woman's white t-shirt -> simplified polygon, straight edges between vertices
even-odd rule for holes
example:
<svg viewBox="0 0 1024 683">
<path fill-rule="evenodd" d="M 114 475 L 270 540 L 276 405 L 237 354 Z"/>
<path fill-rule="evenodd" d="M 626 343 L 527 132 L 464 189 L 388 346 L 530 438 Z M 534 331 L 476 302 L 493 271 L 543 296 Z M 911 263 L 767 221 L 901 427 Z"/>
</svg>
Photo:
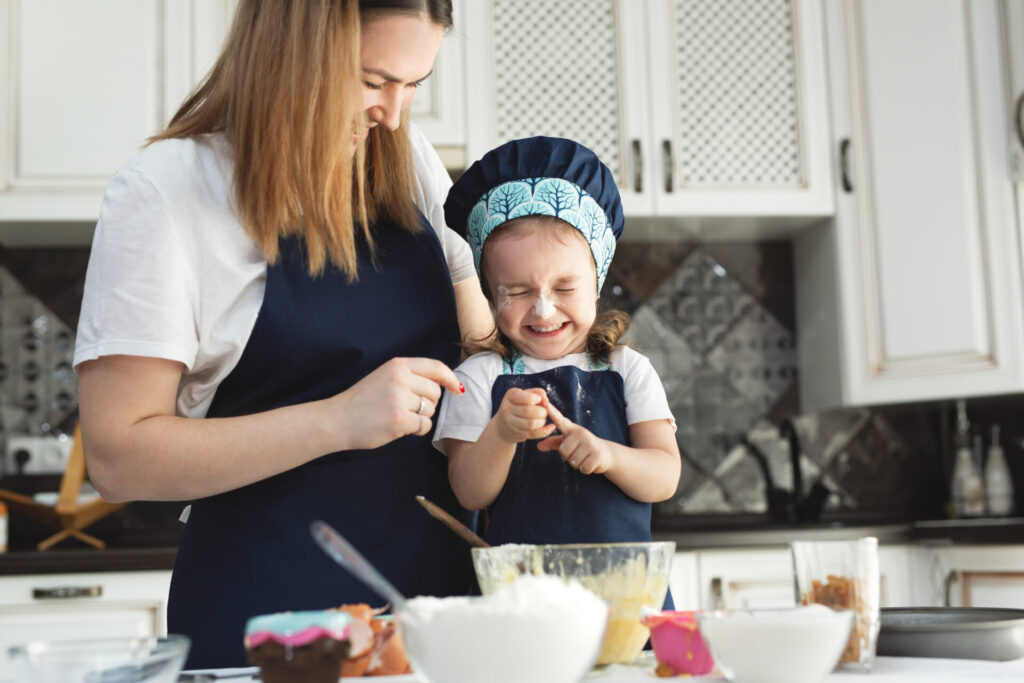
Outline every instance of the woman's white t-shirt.
<svg viewBox="0 0 1024 683">
<path fill-rule="evenodd" d="M 262 303 L 268 266 L 260 250 L 245 232 L 234 205 L 232 148 L 222 133 L 156 142 L 117 172 L 104 195 L 89 262 L 73 364 L 115 354 L 162 358 L 180 362 L 185 365 L 178 391 L 176 413 L 185 417 L 204 417 L 217 387 L 236 365 L 250 335 Z M 444 224 L 443 204 L 452 182 L 438 156 L 418 128 L 410 127 L 415 178 L 414 195 L 418 207 L 437 231 L 454 284 L 476 275 L 467 243 Z"/>
</svg>

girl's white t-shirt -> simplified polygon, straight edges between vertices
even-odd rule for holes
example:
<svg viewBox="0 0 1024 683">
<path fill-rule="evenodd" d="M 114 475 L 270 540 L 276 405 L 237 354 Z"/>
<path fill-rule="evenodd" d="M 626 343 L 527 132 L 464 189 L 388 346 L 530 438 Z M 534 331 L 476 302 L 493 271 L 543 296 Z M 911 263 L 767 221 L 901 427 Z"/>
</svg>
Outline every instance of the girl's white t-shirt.
<svg viewBox="0 0 1024 683">
<path fill-rule="evenodd" d="M 623 378 L 624 388 L 626 420 L 628 425 L 659 419 L 669 420 L 674 430 L 676 423 L 669 406 L 665 390 L 656 371 L 647 357 L 629 347 L 623 346 L 612 351 L 607 369 L 593 369 L 586 353 L 571 354 L 555 360 L 543 360 L 523 355 L 524 374 L 537 374 L 560 366 L 574 366 L 589 372 L 616 372 Z M 443 439 L 449 438 L 475 443 L 492 417 L 492 387 L 496 379 L 504 373 L 503 359 L 497 354 L 490 351 L 472 355 L 454 370 L 467 392 L 457 395 L 446 390 L 436 421 L 436 428 L 433 443 L 436 448 L 444 452 Z"/>
<path fill-rule="evenodd" d="M 233 157 L 231 146 L 223 134 L 156 141 L 116 173 L 104 196 L 90 254 L 73 364 L 115 354 L 162 358 L 181 362 L 185 367 L 178 390 L 176 413 L 188 417 L 204 417 L 217 387 L 237 364 L 255 323 L 264 295 L 267 265 L 258 246 L 247 235 L 236 212 L 232 187 Z M 410 126 L 415 179 L 414 194 L 418 207 L 437 231 L 454 284 L 476 276 L 468 244 L 444 223 L 443 204 L 452 183 L 440 159 L 418 127 Z"/>
</svg>

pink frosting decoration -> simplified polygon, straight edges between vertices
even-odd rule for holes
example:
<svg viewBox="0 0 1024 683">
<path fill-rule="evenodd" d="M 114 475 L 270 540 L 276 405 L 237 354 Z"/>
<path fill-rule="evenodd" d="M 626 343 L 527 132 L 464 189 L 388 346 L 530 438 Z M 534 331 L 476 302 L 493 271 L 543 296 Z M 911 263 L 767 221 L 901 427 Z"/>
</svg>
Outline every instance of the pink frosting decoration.
<svg viewBox="0 0 1024 683">
<path fill-rule="evenodd" d="M 293 633 L 284 634 L 263 630 L 250 633 L 245 636 L 245 647 L 254 648 L 268 641 L 274 641 L 284 645 L 297 646 L 304 646 L 321 637 L 329 637 L 339 641 L 347 639 L 349 634 L 349 626 L 347 625 L 341 628 L 333 629 L 317 626 L 312 626 Z"/>
</svg>

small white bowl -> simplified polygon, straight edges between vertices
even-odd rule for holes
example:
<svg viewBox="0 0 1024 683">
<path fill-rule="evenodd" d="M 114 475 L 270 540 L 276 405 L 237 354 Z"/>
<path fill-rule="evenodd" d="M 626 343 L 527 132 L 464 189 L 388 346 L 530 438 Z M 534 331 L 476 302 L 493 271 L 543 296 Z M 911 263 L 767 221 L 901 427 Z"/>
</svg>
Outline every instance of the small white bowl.
<svg viewBox="0 0 1024 683">
<path fill-rule="evenodd" d="M 608 617 L 608 607 L 601 599 L 577 583 L 546 576 L 526 576 L 482 597 L 415 598 L 408 601 L 407 610 L 398 614 L 397 618 L 413 670 L 427 683 L 486 681 L 490 683 L 577 683 L 595 663 Z"/>
<path fill-rule="evenodd" d="M 854 614 L 852 610 L 835 611 L 821 604 L 784 609 L 734 610 L 696 613 L 701 633 L 717 665 L 728 679 L 737 683 L 820 683 L 835 667 L 849 638 Z"/>
</svg>

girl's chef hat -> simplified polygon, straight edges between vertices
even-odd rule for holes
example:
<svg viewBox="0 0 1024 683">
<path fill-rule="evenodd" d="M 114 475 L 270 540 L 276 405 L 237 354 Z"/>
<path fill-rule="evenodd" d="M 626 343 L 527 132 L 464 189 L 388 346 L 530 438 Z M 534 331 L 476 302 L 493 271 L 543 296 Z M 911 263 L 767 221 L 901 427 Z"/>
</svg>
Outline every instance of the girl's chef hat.
<svg viewBox="0 0 1024 683">
<path fill-rule="evenodd" d="M 472 250 L 476 268 L 479 273 L 483 245 L 488 236 L 500 225 L 513 219 L 530 215 L 546 215 L 558 217 L 581 232 L 588 241 L 595 261 L 599 292 L 603 284 L 617 243 L 625 225 L 619 193 L 612 173 L 591 150 L 572 140 L 548 137 L 532 137 L 508 142 L 490 151 L 467 169 L 450 190 L 444 206 L 446 221 L 450 227 L 465 236 Z"/>
</svg>

